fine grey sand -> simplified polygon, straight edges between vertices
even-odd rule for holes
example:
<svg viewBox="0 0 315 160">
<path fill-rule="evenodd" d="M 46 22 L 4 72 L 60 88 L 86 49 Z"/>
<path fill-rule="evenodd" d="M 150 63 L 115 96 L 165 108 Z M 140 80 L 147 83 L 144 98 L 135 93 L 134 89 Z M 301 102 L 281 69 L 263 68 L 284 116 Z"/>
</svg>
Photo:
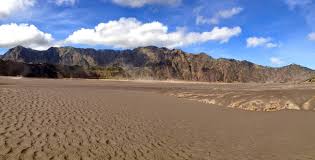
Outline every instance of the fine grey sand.
<svg viewBox="0 0 315 160">
<path fill-rule="evenodd" d="M 173 83 L 133 82 L 90 80 L 60 80 L 24 79 L 13 79 L 0 77 L 0 160 L 33 159 L 81 159 L 118 160 L 122 159 L 131 160 L 136 159 L 179 160 L 183 159 L 192 160 L 308 160 L 315 159 L 315 112 L 303 110 L 298 111 L 285 109 L 277 112 L 252 112 L 193 101 L 186 97 L 168 96 L 186 92 L 197 94 L 210 94 L 211 89 L 221 92 L 227 90 L 232 93 L 244 93 L 252 90 L 248 96 L 256 91 L 262 90 L 267 86 L 245 85 Z M 286 87 L 282 85 L 269 85 L 269 91 L 262 92 L 268 95 L 294 97 L 295 93 L 304 98 L 291 101 L 303 102 L 314 95 L 313 85 Z"/>
</svg>

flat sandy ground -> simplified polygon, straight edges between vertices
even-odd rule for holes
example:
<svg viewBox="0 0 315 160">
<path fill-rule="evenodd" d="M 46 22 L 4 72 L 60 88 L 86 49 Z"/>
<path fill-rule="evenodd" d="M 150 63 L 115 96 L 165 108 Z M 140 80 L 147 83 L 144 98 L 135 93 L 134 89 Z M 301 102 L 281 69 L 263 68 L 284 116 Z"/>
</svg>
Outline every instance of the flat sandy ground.
<svg viewBox="0 0 315 160">
<path fill-rule="evenodd" d="M 222 90 L 226 88 L 250 88 L 251 85 L 242 86 L 221 84 L 194 84 L 139 82 L 128 82 L 92 80 L 51 80 L 29 79 L 12 79 L 0 77 L 0 160 L 13 159 L 76 159 L 95 159 L 104 160 L 108 159 L 169 160 L 185 159 L 190 160 L 308 160 L 315 159 L 315 113 L 311 111 L 292 111 L 286 110 L 275 112 L 255 112 L 247 111 L 208 104 L 168 95 L 169 92 L 178 92 L 182 90 L 195 92 L 204 88 L 212 88 L 216 86 Z M 310 94 L 312 87 L 297 87 L 297 93 L 302 94 L 304 89 L 306 94 Z M 280 93 L 281 87 L 274 87 Z M 295 88 L 291 87 L 291 93 Z"/>
</svg>

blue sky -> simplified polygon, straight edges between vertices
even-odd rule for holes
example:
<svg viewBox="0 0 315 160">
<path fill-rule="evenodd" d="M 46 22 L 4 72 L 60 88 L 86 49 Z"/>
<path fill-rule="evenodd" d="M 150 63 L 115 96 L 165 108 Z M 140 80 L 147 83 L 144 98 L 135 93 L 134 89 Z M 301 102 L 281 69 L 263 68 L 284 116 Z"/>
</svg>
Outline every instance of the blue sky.
<svg viewBox="0 0 315 160">
<path fill-rule="evenodd" d="M 188 52 L 197 53 L 204 52 L 216 58 L 220 57 L 251 61 L 259 64 L 277 67 L 293 63 L 300 64 L 315 69 L 314 59 L 315 55 L 315 0 L 309 0 L 192 0 L 1 0 L 0 5 L 0 54 L 4 53 L 9 48 L 20 45 L 36 49 L 46 49 L 52 46 L 68 46 L 98 48 L 131 49 L 140 46 L 152 45 L 183 49 Z"/>
</svg>

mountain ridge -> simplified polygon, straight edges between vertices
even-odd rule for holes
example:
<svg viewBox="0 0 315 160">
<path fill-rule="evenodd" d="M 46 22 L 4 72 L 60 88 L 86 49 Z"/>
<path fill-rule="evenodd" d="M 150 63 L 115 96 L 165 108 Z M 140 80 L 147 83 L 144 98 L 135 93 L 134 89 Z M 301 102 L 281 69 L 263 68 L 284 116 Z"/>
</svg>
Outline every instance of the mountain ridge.
<svg viewBox="0 0 315 160">
<path fill-rule="evenodd" d="M 151 79 L 164 80 L 168 79 L 197 81 L 218 82 L 291 82 L 302 81 L 314 76 L 315 72 L 314 70 L 296 64 L 292 64 L 287 66 L 276 68 L 259 65 L 245 60 L 241 61 L 233 59 L 228 59 L 222 58 L 216 59 L 204 53 L 194 54 L 185 52 L 181 50 L 177 49 L 160 48 L 155 46 L 139 47 L 132 50 L 118 50 L 102 49 L 98 50 L 90 48 L 85 49 L 81 48 L 67 47 L 52 47 L 43 51 L 39 51 L 28 48 L 18 46 L 8 50 L 2 57 L 1 60 L 32 64 L 46 64 L 70 66 L 80 66 L 88 70 L 98 68 L 98 72 L 105 68 L 117 67 L 122 69 L 125 78 L 140 79 Z"/>
</svg>

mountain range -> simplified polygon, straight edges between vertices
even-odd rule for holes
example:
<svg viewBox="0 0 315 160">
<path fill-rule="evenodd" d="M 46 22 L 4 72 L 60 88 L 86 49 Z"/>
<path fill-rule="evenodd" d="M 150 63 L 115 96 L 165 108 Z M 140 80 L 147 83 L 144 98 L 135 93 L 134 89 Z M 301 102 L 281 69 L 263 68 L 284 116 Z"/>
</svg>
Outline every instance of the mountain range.
<svg viewBox="0 0 315 160">
<path fill-rule="evenodd" d="M 0 65 L 1 66 L 0 74 L 5 75 L 17 75 L 37 77 L 60 78 L 66 77 L 89 78 L 113 78 L 136 79 L 173 80 L 203 81 L 212 82 L 298 82 L 307 80 L 315 75 L 315 71 L 311 69 L 294 64 L 278 68 L 273 68 L 255 64 L 247 61 L 240 61 L 232 59 L 226 59 L 222 58 L 218 59 L 213 58 L 204 53 L 196 54 L 187 53 L 181 50 L 176 49 L 160 48 L 154 46 L 142 47 L 136 48 L 132 50 L 105 50 L 85 49 L 70 47 L 53 47 L 44 51 L 40 51 L 18 46 L 7 51 L 1 58 Z M 7 73 L 11 68 L 20 65 L 20 68 L 15 68 L 15 73 Z M 49 77 L 46 72 L 53 72 Z"/>
</svg>

